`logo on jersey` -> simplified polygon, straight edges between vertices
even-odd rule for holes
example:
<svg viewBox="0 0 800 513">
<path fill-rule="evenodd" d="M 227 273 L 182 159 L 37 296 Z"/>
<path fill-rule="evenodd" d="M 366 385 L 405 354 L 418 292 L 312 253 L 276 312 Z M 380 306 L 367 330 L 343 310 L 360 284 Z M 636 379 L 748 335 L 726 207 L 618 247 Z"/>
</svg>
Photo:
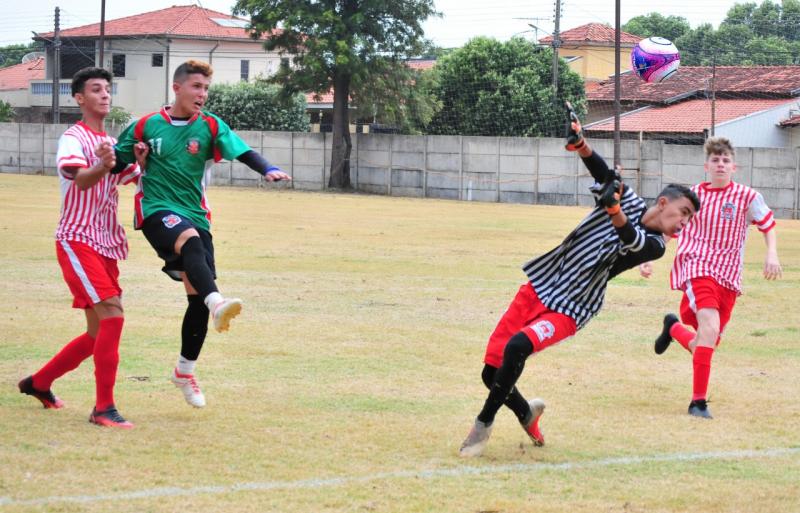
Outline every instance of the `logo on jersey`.
<svg viewBox="0 0 800 513">
<path fill-rule="evenodd" d="M 545 340 L 554 336 L 555 332 L 555 328 L 553 324 L 549 321 L 543 320 L 544 321 L 539 321 L 531 325 L 530 329 L 534 331 L 538 338 L 540 342 L 544 342 Z"/>
<path fill-rule="evenodd" d="M 186 146 L 186 150 L 189 154 L 196 155 L 200 150 L 200 143 L 198 139 L 189 139 L 187 142 Z"/>
<path fill-rule="evenodd" d="M 178 216 L 174 214 L 169 215 L 164 217 L 162 221 L 166 228 L 170 229 L 179 224 L 182 219 Z"/>
<path fill-rule="evenodd" d="M 732 203 L 728 202 L 723 204 L 721 208 L 721 215 L 723 219 L 729 220 L 733 220 L 735 216 L 736 212 L 736 205 Z"/>
</svg>

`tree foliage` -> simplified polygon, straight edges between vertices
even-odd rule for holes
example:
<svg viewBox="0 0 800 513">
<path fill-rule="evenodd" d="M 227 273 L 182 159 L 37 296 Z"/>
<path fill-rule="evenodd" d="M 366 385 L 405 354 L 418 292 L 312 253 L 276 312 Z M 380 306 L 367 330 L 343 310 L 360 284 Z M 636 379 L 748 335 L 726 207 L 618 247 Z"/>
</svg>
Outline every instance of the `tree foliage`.
<svg viewBox="0 0 800 513">
<path fill-rule="evenodd" d="M 235 130 L 292 131 L 308 131 L 309 127 L 305 96 L 298 93 L 286 98 L 278 86 L 257 79 L 254 83 L 242 82 L 231 84 L 215 84 L 210 88 L 206 108 L 220 117 Z"/>
<path fill-rule="evenodd" d="M 330 186 L 345 188 L 350 187 L 349 162 L 351 144 L 348 130 L 350 97 L 368 96 L 375 79 L 391 73 L 406 74 L 404 62 L 409 56 L 419 55 L 423 43 L 421 22 L 435 14 L 432 0 L 236 0 L 234 13 L 250 16 L 254 37 L 265 35 L 265 49 L 291 54 L 291 66 L 282 66 L 274 80 L 281 85 L 286 93 L 305 92 L 325 93 L 332 89 L 334 93 L 333 141 L 330 180 Z"/>
<path fill-rule="evenodd" d="M 471 40 L 463 47 L 442 58 L 435 67 L 437 78 L 433 91 L 442 106 L 428 125 L 428 133 L 497 136 L 537 136 L 562 135 L 553 133 L 553 127 L 562 126 L 564 119 L 563 99 L 569 100 L 581 115 L 586 111 L 583 82 L 577 74 L 571 71 L 562 60 L 559 69 L 559 93 L 557 99 L 552 84 L 552 50 L 539 47 L 533 43 L 518 37 L 505 42 L 479 36 Z"/>
<path fill-rule="evenodd" d="M 4 46 L 0 46 L 0 68 L 11 66 L 21 63 L 22 57 L 29 53 L 37 51 L 43 51 L 40 43 L 32 43 L 28 44 L 16 44 Z"/>
<path fill-rule="evenodd" d="M 646 38 L 655 36 L 665 38 L 674 42 L 680 37 L 691 30 L 689 22 L 683 17 L 671 15 L 666 17 L 658 13 L 654 12 L 649 14 L 635 17 L 631 19 L 620 28 L 623 31 Z"/>
<path fill-rule="evenodd" d="M 730 8 L 717 31 L 709 24 L 704 24 L 683 34 L 675 42 L 681 53 L 681 63 L 687 65 L 711 65 L 714 61 L 719 65 L 787 65 L 800 63 L 800 0 L 783 0 L 780 4 L 770 0 L 763 0 L 761 4 L 750 2 L 737 4 Z"/>
<path fill-rule="evenodd" d="M 2 100 L 0 100 L 0 122 L 12 122 L 15 116 L 15 112 L 13 108 L 10 103 Z"/>
</svg>

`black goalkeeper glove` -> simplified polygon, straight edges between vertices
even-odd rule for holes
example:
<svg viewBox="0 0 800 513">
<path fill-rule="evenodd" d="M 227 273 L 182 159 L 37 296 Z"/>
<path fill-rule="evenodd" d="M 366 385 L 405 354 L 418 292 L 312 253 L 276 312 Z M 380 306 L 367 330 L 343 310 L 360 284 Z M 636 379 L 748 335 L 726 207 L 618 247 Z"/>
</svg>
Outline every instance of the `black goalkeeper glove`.
<svg viewBox="0 0 800 513">
<path fill-rule="evenodd" d="M 579 151 L 585 144 L 585 143 L 582 133 L 582 127 L 579 119 L 577 115 L 568 100 L 565 104 L 568 114 L 566 126 L 566 141 L 565 148 L 569 151 Z"/>
</svg>

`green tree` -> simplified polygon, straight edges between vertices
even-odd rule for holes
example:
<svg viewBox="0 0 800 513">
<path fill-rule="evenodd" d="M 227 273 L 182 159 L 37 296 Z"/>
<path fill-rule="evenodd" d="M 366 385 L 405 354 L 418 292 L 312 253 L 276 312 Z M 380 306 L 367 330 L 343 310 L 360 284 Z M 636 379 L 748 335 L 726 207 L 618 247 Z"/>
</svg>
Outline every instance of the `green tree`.
<svg viewBox="0 0 800 513">
<path fill-rule="evenodd" d="M 361 89 L 352 95 L 352 103 L 361 119 L 373 119 L 378 123 L 396 127 L 401 133 L 418 134 L 422 132 L 433 116 L 442 106 L 433 93 L 435 75 L 433 71 L 414 70 L 406 66 L 404 70 L 400 66 L 385 74 L 375 73 L 371 81 L 371 87 Z"/>
<path fill-rule="evenodd" d="M 131 113 L 127 112 L 123 108 L 118 106 L 113 106 L 110 111 L 106 118 L 106 121 L 110 122 L 112 129 L 117 126 L 123 127 L 128 124 L 132 117 Z"/>
<path fill-rule="evenodd" d="M 9 122 L 13 121 L 15 114 L 14 108 L 12 107 L 10 103 L 2 100 L 0 100 L 0 122 Z"/>
<path fill-rule="evenodd" d="M 327 92 L 332 88 L 334 92 L 333 140 L 329 186 L 339 188 L 350 188 L 349 160 L 352 146 L 349 133 L 349 103 L 351 95 L 356 95 L 372 86 L 372 80 L 379 73 L 405 73 L 405 60 L 411 56 L 418 55 L 423 45 L 421 22 L 435 14 L 433 0 L 236 0 L 234 13 L 249 16 L 255 38 L 266 34 L 265 49 L 292 54 L 292 66 L 282 66 L 274 80 L 282 84 L 286 94 L 301 91 Z"/>
<path fill-rule="evenodd" d="M 219 116 L 235 130 L 309 131 L 309 122 L 306 110 L 306 100 L 304 94 L 295 94 L 287 98 L 282 93 L 279 87 L 262 80 L 257 80 L 253 83 L 243 82 L 232 84 L 215 84 L 210 88 L 206 108 Z"/>
<path fill-rule="evenodd" d="M 20 63 L 23 56 L 29 53 L 37 51 L 44 51 L 40 44 L 41 43 L 31 43 L 29 44 L 16 44 L 5 46 L 0 46 L 0 68 L 15 65 Z"/>
<path fill-rule="evenodd" d="M 542 48 L 518 36 L 504 43 L 490 38 L 479 37 L 471 40 L 463 47 L 452 52 L 436 63 L 437 82 L 434 91 L 443 108 L 433 117 L 428 128 L 429 133 L 495 136 L 527 136 L 560 135 L 564 125 L 563 99 L 569 100 L 581 115 L 585 110 L 584 86 L 581 78 L 569 69 L 562 60 L 559 69 L 559 91 L 557 99 L 552 84 L 552 50 Z"/>
<path fill-rule="evenodd" d="M 621 27 L 622 31 L 637 35 L 643 37 L 651 37 L 655 36 L 662 37 L 674 42 L 680 37 L 691 30 L 689 22 L 683 17 L 671 15 L 666 17 L 658 13 L 654 12 L 649 14 L 635 17 L 631 19 Z"/>
</svg>

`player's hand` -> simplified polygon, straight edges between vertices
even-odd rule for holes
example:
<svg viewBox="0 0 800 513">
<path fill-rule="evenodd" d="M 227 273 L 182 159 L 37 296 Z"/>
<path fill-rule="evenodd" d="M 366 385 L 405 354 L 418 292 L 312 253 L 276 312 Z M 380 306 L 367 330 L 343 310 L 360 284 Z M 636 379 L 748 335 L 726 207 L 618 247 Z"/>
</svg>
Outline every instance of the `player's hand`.
<svg viewBox="0 0 800 513">
<path fill-rule="evenodd" d="M 582 133 L 582 127 L 579 119 L 573 108 L 569 102 L 565 102 L 568 116 L 566 130 L 566 141 L 565 148 L 569 151 L 579 151 L 585 144 L 585 143 Z"/>
<path fill-rule="evenodd" d="M 605 182 L 600 189 L 599 201 L 601 205 L 607 209 L 610 209 L 619 206 L 621 195 L 622 197 L 623 185 L 622 180 L 614 179 Z"/>
<path fill-rule="evenodd" d="M 139 164 L 140 169 L 144 170 L 146 165 L 146 161 L 149 154 L 150 149 L 148 144 L 144 142 L 137 142 L 133 148 L 134 153 L 138 166 Z"/>
<path fill-rule="evenodd" d="M 782 268 L 776 255 L 768 254 L 765 260 L 764 268 L 763 273 L 765 279 L 770 280 L 774 280 L 780 278 L 782 275 Z"/>
<path fill-rule="evenodd" d="M 640 264 L 638 268 L 641 276 L 644 278 L 651 278 L 653 271 L 653 266 L 652 262 L 645 262 Z"/>
<path fill-rule="evenodd" d="M 96 156 L 100 159 L 100 163 L 106 171 L 109 171 L 115 167 L 116 163 L 115 151 L 113 145 L 108 141 L 103 141 L 96 146 L 95 151 Z"/>
<path fill-rule="evenodd" d="M 292 179 L 289 175 L 278 168 L 274 166 L 270 166 L 264 176 L 265 179 L 270 182 L 279 181 L 291 181 Z"/>
</svg>

